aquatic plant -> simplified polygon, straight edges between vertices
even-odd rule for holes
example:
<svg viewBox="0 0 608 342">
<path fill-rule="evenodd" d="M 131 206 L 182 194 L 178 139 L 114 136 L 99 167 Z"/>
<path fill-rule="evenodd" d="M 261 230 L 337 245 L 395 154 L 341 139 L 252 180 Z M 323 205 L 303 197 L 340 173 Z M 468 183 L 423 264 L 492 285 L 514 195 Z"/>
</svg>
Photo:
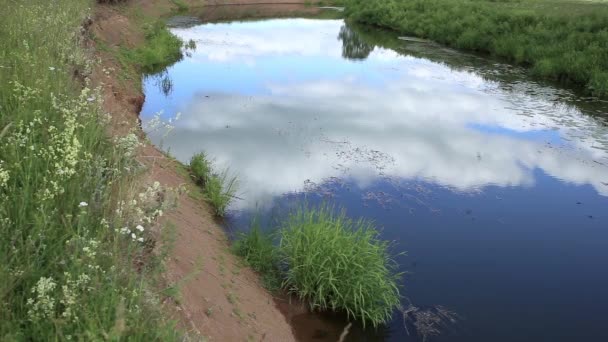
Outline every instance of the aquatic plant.
<svg viewBox="0 0 608 342">
<path fill-rule="evenodd" d="M 255 270 L 260 273 L 264 282 L 274 289 L 278 284 L 310 305 L 311 309 L 322 311 L 327 310 L 345 312 L 350 318 L 359 319 L 365 324 L 379 325 L 389 321 L 394 310 L 399 308 L 401 298 L 397 283 L 402 274 L 396 273 L 396 264 L 389 253 L 389 243 L 378 238 L 378 232 L 368 220 L 354 220 L 347 218 L 344 210 L 337 213 L 330 206 L 311 207 L 303 206 L 290 214 L 274 233 L 263 232 L 255 220 L 249 232 L 239 234 L 233 245 L 233 251 L 240 256 Z"/>
<path fill-rule="evenodd" d="M 440 43 L 463 49 L 485 52 L 531 68 L 532 73 L 545 78 L 582 87 L 589 93 L 600 96 L 608 96 L 608 47 L 605 43 L 608 39 L 608 5 L 601 2 L 587 2 L 577 1 L 556 3 L 549 0 L 538 0 L 522 1 L 510 0 L 498 1 L 476 0 L 347 0 L 346 15 L 350 20 L 390 28 L 401 33 L 430 39 Z"/>
<path fill-rule="evenodd" d="M 303 207 L 291 214 L 279 231 L 280 236 L 279 249 L 282 263 L 286 270 L 284 285 L 286 289 L 309 303 L 312 310 L 322 310 L 345 311 L 349 317 L 360 319 L 364 324 L 368 323 L 377 326 L 390 320 L 393 312 L 400 304 L 400 295 L 398 285 L 399 274 L 395 273 L 396 265 L 389 253 L 389 243 L 378 238 L 378 232 L 370 221 L 362 219 L 354 220 L 347 217 L 344 211 L 335 214 L 330 206 L 323 206 L 316 208 Z"/>
<path fill-rule="evenodd" d="M 442 306 L 438 306 L 426 308 L 419 308 L 410 303 L 407 307 L 401 309 L 405 328 L 408 335 L 410 335 L 408 325 L 411 325 L 415 333 L 422 338 L 422 342 L 426 342 L 431 337 L 440 335 L 448 326 L 456 323 L 459 318 L 457 314 Z"/>
</svg>

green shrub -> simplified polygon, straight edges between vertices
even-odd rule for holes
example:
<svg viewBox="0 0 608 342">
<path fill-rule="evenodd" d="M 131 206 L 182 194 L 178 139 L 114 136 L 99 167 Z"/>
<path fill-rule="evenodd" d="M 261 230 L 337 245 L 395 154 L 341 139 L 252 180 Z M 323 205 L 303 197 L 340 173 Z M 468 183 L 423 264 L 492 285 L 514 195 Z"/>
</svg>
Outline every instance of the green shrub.
<svg viewBox="0 0 608 342">
<path fill-rule="evenodd" d="M 204 193 L 205 198 L 212 206 L 216 215 L 220 217 L 223 217 L 229 204 L 234 200 L 236 192 L 238 188 L 237 176 L 229 176 L 228 170 L 225 171 L 219 174 L 214 174 L 209 177 L 205 184 Z"/>
<path fill-rule="evenodd" d="M 348 219 L 343 211 L 338 214 L 333 214 L 331 208 L 325 206 L 318 208 L 303 208 L 290 215 L 279 231 L 280 236 L 279 251 L 282 267 L 286 269 L 284 285 L 287 289 L 309 303 L 312 310 L 344 310 L 348 316 L 376 326 L 390 320 L 393 312 L 400 304 L 398 281 L 400 274 L 395 273 L 396 265 L 388 251 L 389 243 L 379 240 L 378 234 L 370 221 Z"/>
<path fill-rule="evenodd" d="M 197 183 L 204 186 L 210 178 L 212 170 L 212 165 L 206 154 L 203 152 L 201 152 L 196 154 L 191 158 L 190 163 L 190 169 L 192 176 Z"/>
</svg>

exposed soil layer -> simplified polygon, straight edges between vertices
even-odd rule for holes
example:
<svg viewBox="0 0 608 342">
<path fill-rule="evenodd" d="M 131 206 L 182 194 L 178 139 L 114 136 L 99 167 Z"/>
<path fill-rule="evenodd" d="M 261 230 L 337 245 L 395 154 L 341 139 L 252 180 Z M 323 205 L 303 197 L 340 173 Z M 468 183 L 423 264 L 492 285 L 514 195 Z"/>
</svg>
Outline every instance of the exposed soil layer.
<svg viewBox="0 0 608 342">
<path fill-rule="evenodd" d="M 209 206 L 200 196 L 200 192 L 180 164 L 164 155 L 152 145 L 146 145 L 139 151 L 138 160 L 147 167 L 143 182 L 159 181 L 165 187 L 186 187 L 191 193 L 180 197 L 177 209 L 166 214 L 160 224 L 164 227 L 173 226 L 175 230 L 172 252 L 166 263 L 165 283 L 169 286 L 179 284 L 179 296 L 165 298 L 165 305 L 168 312 L 180 322 L 180 326 L 194 336 L 200 335 L 211 341 L 294 341 L 295 337 L 288 320 L 306 318 L 306 309 L 297 305 L 283 305 L 284 315 L 275 303 L 275 299 L 262 287 L 256 274 L 246 267 L 242 266 L 239 259 L 230 253 L 228 241 L 223 230 L 215 219 Z M 176 7 L 168 0 L 133 0 L 121 6 L 98 5 L 95 10 L 91 31 L 96 41 L 105 45 L 107 49 L 97 49 L 97 56 L 101 63 L 95 69 L 92 76 L 94 85 L 101 86 L 104 98 L 104 109 L 112 115 L 110 134 L 118 136 L 134 131 L 143 138 L 144 134 L 139 127 L 139 113 L 145 97 L 140 89 L 141 76 L 121 64 L 112 51 L 120 47 L 131 49 L 145 42 L 142 29 L 135 24 L 126 13 L 135 10 L 151 17 L 165 15 Z M 228 3 L 253 4 L 261 1 L 210 1 L 215 4 Z M 201 5 L 202 1 L 183 1 L 192 6 Z M 288 3 L 298 2 L 276 0 L 263 2 Z M 165 243 L 160 239 L 156 245 Z"/>
</svg>

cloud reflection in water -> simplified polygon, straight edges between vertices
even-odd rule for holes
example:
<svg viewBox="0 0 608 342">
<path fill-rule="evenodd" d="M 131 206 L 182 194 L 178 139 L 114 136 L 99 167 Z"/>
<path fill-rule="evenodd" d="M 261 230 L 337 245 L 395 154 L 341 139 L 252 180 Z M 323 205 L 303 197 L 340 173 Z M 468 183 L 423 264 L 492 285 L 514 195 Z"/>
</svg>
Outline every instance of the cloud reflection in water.
<svg viewBox="0 0 608 342">
<path fill-rule="evenodd" d="M 270 203 L 272 198 L 288 192 L 303 191 L 307 180 L 318 184 L 331 177 L 351 177 L 361 189 L 372 183 L 380 175 L 403 179 L 420 179 L 461 191 L 477 190 L 489 185 L 504 186 L 535 186 L 535 169 L 568 183 L 592 185 L 600 195 L 608 196 L 608 174 L 606 154 L 606 127 L 573 107 L 544 97 L 515 90 L 508 91 L 470 71 L 455 71 L 445 65 L 414 57 L 400 55 L 392 50 L 375 48 L 364 61 L 347 61 L 342 58 L 342 44 L 337 38 L 343 22 L 291 19 L 250 23 L 215 24 L 175 31 L 181 38 L 197 40 L 199 48 L 188 58 L 168 71 L 175 85 L 174 94 L 163 102 L 148 81 L 146 92 L 153 101 L 147 101 L 142 115 L 144 119 L 163 108 L 184 113 L 173 134 L 162 143 L 180 160 L 187 161 L 193 153 L 203 149 L 223 164 L 240 173 L 244 201 L 235 204 L 241 209 Z"/>
</svg>

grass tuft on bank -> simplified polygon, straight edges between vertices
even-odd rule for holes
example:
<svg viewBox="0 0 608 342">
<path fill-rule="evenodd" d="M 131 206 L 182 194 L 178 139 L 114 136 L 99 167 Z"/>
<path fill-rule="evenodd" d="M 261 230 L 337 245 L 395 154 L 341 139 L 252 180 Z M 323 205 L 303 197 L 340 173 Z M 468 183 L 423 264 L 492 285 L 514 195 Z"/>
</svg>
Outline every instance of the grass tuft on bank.
<svg viewBox="0 0 608 342">
<path fill-rule="evenodd" d="M 171 327 L 164 322 L 158 310 L 157 296 L 148 285 L 147 270 L 133 271 L 136 261 L 144 258 L 150 223 L 160 212 L 161 207 L 153 200 L 160 189 L 156 185 L 138 195 L 133 181 L 137 167 L 132 157 L 139 143 L 135 134 L 110 139 L 106 134 L 107 117 L 100 108 L 101 93 L 91 88 L 88 78 L 94 65 L 83 44 L 87 33 L 83 26 L 95 2 L 84 0 L 25 0 L 9 2 L 0 12 L 0 139 L 0 341 L 121 340 L 175 340 L 179 338 Z M 131 195 L 137 196 L 137 204 L 125 200 Z"/>
<path fill-rule="evenodd" d="M 129 64 L 137 66 L 143 72 L 149 74 L 155 74 L 165 69 L 166 67 L 179 61 L 183 58 L 182 51 L 183 42 L 176 36 L 170 32 L 163 21 L 157 21 L 145 25 L 145 35 L 146 43 L 142 46 L 134 50 L 122 49 L 122 54 L 127 60 Z"/>
<path fill-rule="evenodd" d="M 346 0 L 346 17 L 360 23 L 386 27 L 407 35 L 413 35 L 458 48 L 488 53 L 531 68 L 532 73 L 544 78 L 581 87 L 591 94 L 603 97 L 608 96 L 608 22 L 608 3 L 599 1 L 564 0 L 383 0 Z"/>
<path fill-rule="evenodd" d="M 271 291 L 276 291 L 280 289 L 282 282 L 280 272 L 278 267 L 279 263 L 279 259 L 278 251 L 275 247 L 274 242 L 275 234 L 264 232 L 258 222 L 255 219 L 248 232 L 239 234 L 232 247 L 233 252 L 244 259 L 248 265 L 260 275 L 263 283 L 266 288 Z"/>
<path fill-rule="evenodd" d="M 192 178 L 198 185 L 202 187 L 204 197 L 213 208 L 216 216 L 220 217 L 224 216 L 229 205 L 235 198 L 238 187 L 238 177 L 231 174 L 229 168 L 221 171 L 214 170 L 213 161 L 209 159 L 206 153 L 202 152 L 196 154 L 191 158 L 189 167 Z"/>
<path fill-rule="evenodd" d="M 282 281 L 282 287 L 308 303 L 313 310 L 345 311 L 349 317 L 360 320 L 365 324 L 370 324 L 374 327 L 389 321 L 394 310 L 399 307 L 401 298 L 397 284 L 401 275 L 396 272 L 396 265 L 389 252 L 389 243 L 379 239 L 377 231 L 369 220 L 353 220 L 347 217 L 344 211 L 336 213 L 330 206 L 303 207 L 291 213 L 276 232 L 278 241 L 274 244 L 271 236 L 265 236 L 256 225 L 249 233 L 241 235 L 234 244 L 234 250 L 239 255 L 264 277 L 275 278 L 279 277 Z"/>
<path fill-rule="evenodd" d="M 197 184 L 204 186 L 208 181 L 212 175 L 212 163 L 204 152 L 199 152 L 192 156 L 190 163 L 190 169 L 192 177 Z"/>
</svg>

